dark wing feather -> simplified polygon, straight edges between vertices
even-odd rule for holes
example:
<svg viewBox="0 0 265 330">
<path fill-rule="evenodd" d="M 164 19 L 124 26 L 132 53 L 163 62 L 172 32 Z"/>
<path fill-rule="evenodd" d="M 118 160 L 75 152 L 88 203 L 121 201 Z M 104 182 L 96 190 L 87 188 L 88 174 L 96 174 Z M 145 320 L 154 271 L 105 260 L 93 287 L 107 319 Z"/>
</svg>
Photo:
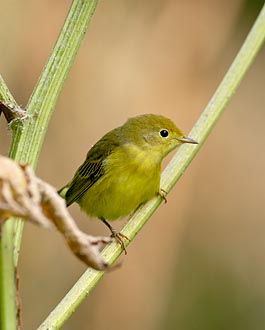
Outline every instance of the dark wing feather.
<svg viewBox="0 0 265 330">
<path fill-rule="evenodd" d="M 119 144 L 116 134 L 115 129 L 113 131 L 107 134 L 100 140 L 90 149 L 84 162 L 78 169 L 72 181 L 70 182 L 69 187 L 66 193 L 65 198 L 67 206 L 71 205 L 74 202 L 79 200 L 85 193 L 105 172 L 104 165 L 104 161 L 113 151 Z"/>
</svg>

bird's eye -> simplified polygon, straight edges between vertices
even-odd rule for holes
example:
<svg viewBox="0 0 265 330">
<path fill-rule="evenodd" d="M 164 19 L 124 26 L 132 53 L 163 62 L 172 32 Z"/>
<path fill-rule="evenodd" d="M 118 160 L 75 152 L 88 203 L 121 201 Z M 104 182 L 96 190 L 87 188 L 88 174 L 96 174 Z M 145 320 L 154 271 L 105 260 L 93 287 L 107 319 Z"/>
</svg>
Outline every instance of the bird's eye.
<svg viewBox="0 0 265 330">
<path fill-rule="evenodd" d="M 168 130 L 164 129 L 160 130 L 160 136 L 164 138 L 166 138 L 169 134 Z"/>
</svg>

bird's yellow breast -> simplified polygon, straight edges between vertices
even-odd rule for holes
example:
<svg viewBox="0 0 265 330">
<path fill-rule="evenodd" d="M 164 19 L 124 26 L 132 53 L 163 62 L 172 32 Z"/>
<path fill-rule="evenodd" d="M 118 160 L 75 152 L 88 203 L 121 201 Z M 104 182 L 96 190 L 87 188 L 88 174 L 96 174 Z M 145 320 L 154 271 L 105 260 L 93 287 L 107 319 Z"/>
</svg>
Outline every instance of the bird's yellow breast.
<svg viewBox="0 0 265 330">
<path fill-rule="evenodd" d="M 141 150 L 134 146 L 129 145 L 116 151 L 104 160 L 104 169 L 105 173 L 83 196 L 79 201 L 81 208 L 89 215 L 109 220 L 113 220 L 128 215 L 138 207 L 142 203 L 147 201 L 152 198 L 155 194 L 159 192 L 160 178 L 160 166 L 162 160 L 160 156 L 155 154 L 151 156 L 149 150 Z"/>
</svg>

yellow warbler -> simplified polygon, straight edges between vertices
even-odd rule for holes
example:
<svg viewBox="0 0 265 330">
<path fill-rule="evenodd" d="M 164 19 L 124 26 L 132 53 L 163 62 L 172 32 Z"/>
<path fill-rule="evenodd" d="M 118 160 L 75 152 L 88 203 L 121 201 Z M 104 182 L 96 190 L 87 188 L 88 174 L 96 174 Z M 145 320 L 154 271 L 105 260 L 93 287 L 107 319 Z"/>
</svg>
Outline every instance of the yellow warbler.
<svg viewBox="0 0 265 330">
<path fill-rule="evenodd" d="M 198 144 L 191 138 L 184 136 L 171 120 L 159 115 L 147 114 L 131 118 L 123 125 L 109 132 L 105 135 L 88 151 L 87 156 L 83 164 L 79 167 L 71 181 L 58 192 L 66 201 L 67 206 L 71 205 L 73 202 L 77 202 L 83 210 L 90 216 L 99 218 L 108 226 L 117 242 L 121 245 L 126 252 L 123 238 L 127 238 L 122 234 L 117 232 L 107 221 L 111 221 L 127 215 L 133 211 L 141 204 L 149 200 L 159 193 L 163 197 L 160 188 L 160 180 L 161 164 L 164 157 L 171 151 L 183 143 Z"/>
</svg>

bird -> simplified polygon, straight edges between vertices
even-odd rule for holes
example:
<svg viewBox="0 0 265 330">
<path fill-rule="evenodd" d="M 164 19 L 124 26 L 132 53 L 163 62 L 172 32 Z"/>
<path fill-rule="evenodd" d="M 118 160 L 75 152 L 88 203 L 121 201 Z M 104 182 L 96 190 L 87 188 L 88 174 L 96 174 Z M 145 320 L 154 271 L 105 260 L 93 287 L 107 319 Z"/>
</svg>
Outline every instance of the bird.
<svg viewBox="0 0 265 330">
<path fill-rule="evenodd" d="M 165 199 L 166 192 L 160 188 L 161 165 L 164 158 L 173 150 L 184 143 L 197 144 L 195 140 L 183 134 L 181 130 L 169 119 L 161 115 L 153 114 L 145 114 L 130 118 L 121 126 L 114 129 L 105 134 L 88 152 L 85 160 L 75 173 L 71 181 L 57 192 L 66 200 L 66 207 L 76 202 L 88 216 L 98 218 L 110 229 L 112 236 L 119 243 L 126 254 L 126 250 L 124 240 L 129 240 L 128 237 L 114 229 L 109 222 L 126 216 L 132 213 L 142 204 L 158 195 Z"/>
</svg>

